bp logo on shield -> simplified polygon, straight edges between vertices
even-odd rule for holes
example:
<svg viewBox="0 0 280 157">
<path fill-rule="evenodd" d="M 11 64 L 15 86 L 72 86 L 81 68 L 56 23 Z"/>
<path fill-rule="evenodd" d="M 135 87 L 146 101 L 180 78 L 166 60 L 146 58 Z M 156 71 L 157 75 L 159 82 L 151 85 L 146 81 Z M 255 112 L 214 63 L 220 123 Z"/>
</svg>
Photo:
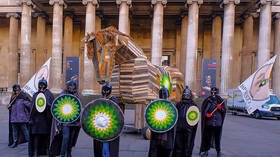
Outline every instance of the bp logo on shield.
<svg viewBox="0 0 280 157">
<path fill-rule="evenodd" d="M 62 95 L 55 99 L 51 108 L 51 112 L 54 118 L 58 121 L 62 123 L 70 123 L 75 121 L 79 118 L 81 111 L 81 103 L 79 99 L 73 95 L 65 94 L 66 95 Z"/>
<path fill-rule="evenodd" d="M 160 133 L 165 132 L 173 128 L 176 123 L 178 118 L 178 114 L 177 110 L 174 105 L 170 102 L 166 100 L 157 100 L 152 102 L 146 107 L 145 116 L 146 122 L 148 126 L 152 131 Z"/>
<path fill-rule="evenodd" d="M 187 123 L 191 126 L 193 126 L 197 124 L 199 120 L 200 114 L 198 107 L 194 106 L 190 106 L 192 107 L 189 107 L 188 112 L 187 110 L 186 117 Z"/>
<path fill-rule="evenodd" d="M 36 98 L 35 103 L 36 110 L 41 113 L 42 111 L 43 113 L 46 107 L 46 98 L 44 94 L 43 93 L 39 93 Z"/>
</svg>

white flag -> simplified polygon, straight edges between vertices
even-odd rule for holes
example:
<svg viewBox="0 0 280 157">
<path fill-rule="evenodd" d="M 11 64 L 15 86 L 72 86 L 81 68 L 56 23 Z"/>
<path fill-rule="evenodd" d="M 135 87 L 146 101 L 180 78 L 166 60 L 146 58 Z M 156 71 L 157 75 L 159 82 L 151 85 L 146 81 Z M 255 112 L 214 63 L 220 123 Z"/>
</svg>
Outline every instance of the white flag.
<svg viewBox="0 0 280 157">
<path fill-rule="evenodd" d="M 269 86 L 269 79 L 272 69 L 272 68 L 277 56 L 275 56 L 272 58 L 259 68 L 248 78 L 238 87 L 239 89 L 242 93 L 244 100 L 246 103 L 246 108 L 248 113 L 250 114 L 252 113 L 259 108 L 261 108 L 261 105 L 265 103 L 265 102 L 269 100 L 269 93 L 270 95 Z"/>
<path fill-rule="evenodd" d="M 49 58 L 40 69 L 37 73 L 35 73 L 32 77 L 26 84 L 23 88 L 23 90 L 27 93 L 32 97 L 35 93 L 36 92 L 38 91 L 38 82 L 43 78 L 47 80 L 47 82 L 49 82 L 50 70 L 50 64 L 51 58 Z"/>
</svg>

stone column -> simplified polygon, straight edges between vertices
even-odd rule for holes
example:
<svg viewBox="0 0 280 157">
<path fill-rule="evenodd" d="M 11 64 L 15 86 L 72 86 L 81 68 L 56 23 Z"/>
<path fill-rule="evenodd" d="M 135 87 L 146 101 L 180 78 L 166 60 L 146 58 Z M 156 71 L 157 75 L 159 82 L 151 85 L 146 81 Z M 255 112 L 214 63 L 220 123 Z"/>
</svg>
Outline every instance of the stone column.
<svg viewBox="0 0 280 157">
<path fill-rule="evenodd" d="M 86 95 L 91 95 L 100 93 L 98 88 L 96 79 L 95 74 L 95 70 L 92 62 L 87 56 L 87 47 L 85 44 L 84 53 L 84 63 L 83 82 L 83 88 L 82 93 Z M 96 22 L 96 7 L 98 7 L 98 1 L 96 0 L 83 0 L 83 4 L 86 5 L 86 15 L 85 30 L 85 34 L 95 32 Z"/>
<path fill-rule="evenodd" d="M 274 65 L 273 74 L 273 89 L 275 93 L 276 93 L 279 98 L 280 94 L 280 80 L 279 82 L 280 74 L 280 58 L 279 60 L 280 54 L 280 13 L 277 13 L 275 17 L 276 18 L 274 26 L 274 30 L 275 34 L 274 39 L 274 54 L 278 56 Z"/>
<path fill-rule="evenodd" d="M 22 86 L 31 78 L 31 58 L 30 60 L 31 54 L 31 16 L 32 6 L 33 4 L 31 0 L 22 0 L 21 2 L 22 6 L 21 25 L 21 45 L 20 64 L 20 82 Z"/>
<path fill-rule="evenodd" d="M 51 71 L 51 75 L 50 79 L 51 91 L 55 93 L 60 93 L 62 89 L 62 84 L 65 84 L 61 81 L 65 80 L 62 77 L 62 44 L 63 24 L 63 13 L 64 1 L 62 0 L 50 0 L 48 4 L 53 5 L 53 22 L 52 41 L 52 52 Z"/>
<path fill-rule="evenodd" d="M 36 71 L 40 70 L 39 69 L 44 63 L 47 60 L 45 52 L 46 46 L 46 42 L 45 38 L 46 34 L 46 21 L 47 15 L 40 13 L 42 14 L 37 14 L 37 30 L 36 39 L 37 45 L 36 64 Z"/>
<path fill-rule="evenodd" d="M 73 15 L 72 13 L 68 13 L 65 15 L 64 24 L 64 52 L 63 50 L 65 59 L 66 57 L 67 56 L 71 56 L 73 55 L 72 52 L 73 54 L 72 50 L 73 36 Z"/>
<path fill-rule="evenodd" d="M 9 73 L 8 80 L 8 85 L 9 89 L 13 84 L 18 83 L 18 20 L 20 16 L 18 14 L 14 13 L 8 13 L 6 17 L 10 19 L 9 30 L 9 39 L 8 52 L 9 60 L 12 64 L 13 62 L 13 66 L 8 66 L 8 75 Z"/>
<path fill-rule="evenodd" d="M 186 60 L 186 52 L 187 40 L 188 20 L 188 16 L 186 15 L 182 18 L 181 27 L 181 48 L 180 63 L 180 70 L 185 76 Z"/>
<path fill-rule="evenodd" d="M 131 0 L 116 0 L 117 5 L 119 5 L 120 6 L 119 11 L 119 31 L 124 33 L 128 35 L 130 34 L 130 27 L 129 12 L 129 8 L 131 5 Z"/>
<path fill-rule="evenodd" d="M 215 59 L 217 61 L 216 78 L 216 83 L 218 86 L 220 82 L 221 68 L 221 58 L 222 40 L 222 20 L 221 16 L 217 16 L 213 18 L 212 25 L 212 59 Z"/>
<path fill-rule="evenodd" d="M 189 86 L 191 89 L 195 90 L 196 88 L 196 78 L 197 62 L 197 58 L 198 38 L 198 33 L 199 13 L 199 4 L 202 4 L 203 2 L 204 1 L 196 0 L 188 0 L 187 3 L 189 5 L 188 12 L 188 21 L 187 38 L 186 57 L 185 77 L 185 84 Z"/>
<path fill-rule="evenodd" d="M 180 70 L 180 62 L 181 48 L 181 25 L 177 25 L 176 28 L 176 63 L 175 65 L 177 65 L 174 67 Z"/>
<path fill-rule="evenodd" d="M 271 32 L 271 18 L 272 14 L 271 9 L 271 0 L 261 0 L 261 5 L 260 18 L 259 31 L 258 50 L 258 67 L 262 66 L 264 63 L 270 59 L 270 50 Z"/>
<path fill-rule="evenodd" d="M 152 45 L 151 60 L 152 64 L 159 65 L 161 65 L 162 51 L 163 30 L 163 25 L 164 5 L 168 4 L 167 3 L 167 0 L 152 0 L 151 2 L 154 8 L 153 18 L 152 31 Z"/>
<path fill-rule="evenodd" d="M 248 15 L 243 24 L 243 45 L 241 57 L 241 80 L 242 82 L 246 80 L 253 72 L 253 52 L 253 23 L 254 23 L 252 15 Z"/>
<path fill-rule="evenodd" d="M 239 0 L 225 0 L 223 1 L 224 5 L 224 19 L 223 26 L 222 45 L 222 52 L 221 71 L 221 79 L 220 92 L 223 96 L 227 94 L 227 90 L 233 87 L 230 87 L 231 79 L 233 74 L 231 72 L 232 66 L 231 61 L 233 57 L 233 51 L 234 35 L 235 15 L 235 4 L 239 4 Z"/>
</svg>

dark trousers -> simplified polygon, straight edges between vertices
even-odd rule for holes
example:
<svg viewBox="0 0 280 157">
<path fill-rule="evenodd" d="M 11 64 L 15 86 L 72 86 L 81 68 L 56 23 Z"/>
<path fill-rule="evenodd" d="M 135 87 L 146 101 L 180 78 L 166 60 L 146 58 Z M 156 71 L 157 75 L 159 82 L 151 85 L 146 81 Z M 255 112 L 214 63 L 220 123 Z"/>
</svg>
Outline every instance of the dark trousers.
<svg viewBox="0 0 280 157">
<path fill-rule="evenodd" d="M 187 132 L 187 130 L 183 130 L 185 131 L 177 131 L 176 134 L 175 141 L 175 145 L 173 155 L 173 157 L 191 157 L 194 145 L 194 139 L 195 137 L 192 132 Z"/>
<path fill-rule="evenodd" d="M 166 149 L 162 144 L 157 142 L 158 141 L 151 140 L 150 142 L 149 157 L 171 157 L 172 155 L 172 150 L 170 149 Z"/>
<path fill-rule="evenodd" d="M 39 155 L 47 155 L 48 153 L 49 146 L 50 136 L 49 134 L 31 134 L 29 143 L 28 148 L 29 157 L 37 156 L 36 157 Z"/>
<path fill-rule="evenodd" d="M 220 143 L 221 139 L 221 135 L 222 127 L 220 126 L 205 126 L 206 137 L 205 138 L 206 141 L 205 142 L 206 151 L 208 151 L 211 147 L 212 138 L 214 138 L 215 146 L 216 151 L 218 151 L 218 153 L 221 149 Z"/>
<path fill-rule="evenodd" d="M 19 131 L 21 130 L 23 133 L 26 141 L 29 141 L 29 132 L 28 128 L 27 123 L 12 123 L 13 137 L 14 142 L 18 142 L 19 138 Z"/>
<path fill-rule="evenodd" d="M 62 135 L 63 135 L 61 148 L 60 155 L 64 155 L 64 157 L 68 148 L 70 137 L 70 128 L 67 126 L 63 126 L 62 131 Z"/>
</svg>

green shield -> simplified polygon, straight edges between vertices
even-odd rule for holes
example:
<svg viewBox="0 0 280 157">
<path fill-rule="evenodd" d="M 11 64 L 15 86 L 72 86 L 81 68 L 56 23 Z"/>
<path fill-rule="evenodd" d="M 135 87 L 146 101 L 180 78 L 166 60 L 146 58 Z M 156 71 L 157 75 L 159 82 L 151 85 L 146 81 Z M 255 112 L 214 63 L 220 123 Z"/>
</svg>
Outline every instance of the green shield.
<svg viewBox="0 0 280 157">
<path fill-rule="evenodd" d="M 152 102 L 146 107 L 145 116 L 146 122 L 148 126 L 152 131 L 160 133 L 165 132 L 173 128 L 177 121 L 178 117 L 178 112 L 174 105 L 170 102 L 166 100 L 157 100 Z"/>
<path fill-rule="evenodd" d="M 94 139 L 96 140 L 103 141 L 111 141 L 120 136 L 121 133 L 124 125 L 124 117 L 122 112 L 119 106 L 112 101 L 108 99 L 106 99 L 100 98 L 87 104 L 82 114 L 81 121 L 83 130 L 90 136 Z"/>
<path fill-rule="evenodd" d="M 51 108 L 51 112 L 54 118 L 61 123 L 70 123 L 75 121 L 79 118 L 81 111 L 81 104 L 80 100 L 76 97 L 72 95 L 68 94 L 64 94 L 56 98 L 53 103 Z"/>
</svg>

